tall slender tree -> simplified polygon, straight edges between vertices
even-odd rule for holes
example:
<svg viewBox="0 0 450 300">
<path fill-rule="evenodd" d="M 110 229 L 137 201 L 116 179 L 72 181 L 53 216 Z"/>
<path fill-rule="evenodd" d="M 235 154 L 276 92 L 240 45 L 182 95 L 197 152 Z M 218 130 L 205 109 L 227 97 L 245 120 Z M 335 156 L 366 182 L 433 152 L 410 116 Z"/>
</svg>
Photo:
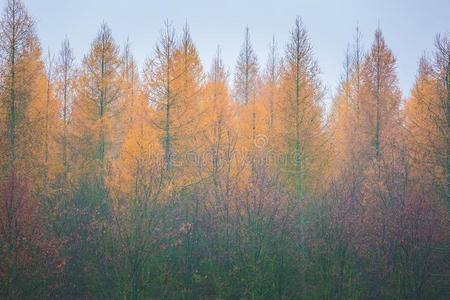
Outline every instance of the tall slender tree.
<svg viewBox="0 0 450 300">
<path fill-rule="evenodd" d="M 249 28 L 246 26 L 244 41 L 240 51 L 235 69 L 234 82 L 234 96 L 238 103 L 242 104 L 242 108 L 239 112 L 241 125 L 242 125 L 241 134 L 246 140 L 243 144 L 251 150 L 254 145 L 255 139 L 260 130 L 258 129 L 260 121 L 258 115 L 259 105 L 258 96 L 260 84 L 258 61 L 251 42 Z"/>
<path fill-rule="evenodd" d="M 175 82 L 175 89 L 178 99 L 178 103 L 175 108 L 175 117 L 177 121 L 178 134 L 177 143 L 179 164 L 184 166 L 178 171 L 184 179 L 182 184 L 190 184 L 198 180 L 199 168 L 200 167 L 199 160 L 189 158 L 189 153 L 196 153 L 200 152 L 201 146 L 205 142 L 202 138 L 205 130 L 205 118 L 209 118 L 204 113 L 204 78 L 203 69 L 198 52 L 191 37 L 189 26 L 185 23 L 181 36 L 179 44 L 175 53 L 175 71 L 177 75 L 177 79 Z"/>
<path fill-rule="evenodd" d="M 175 32 L 172 24 L 166 21 L 161 33 L 160 42 L 156 45 L 154 56 L 147 61 L 144 73 L 146 88 L 150 102 L 154 106 L 156 113 L 155 119 L 153 123 L 157 129 L 161 130 L 161 138 L 163 146 L 166 169 L 169 174 L 173 172 L 174 161 L 173 145 L 176 135 L 174 122 L 176 122 L 173 116 L 175 107 L 178 101 L 174 86 L 177 77 L 175 71 L 175 66 L 174 62 L 177 45 L 175 38 Z"/>
<path fill-rule="evenodd" d="M 276 101 L 278 97 L 280 80 L 280 76 L 282 68 L 281 61 L 278 55 L 277 48 L 277 43 L 274 36 L 269 46 L 269 54 L 263 78 L 262 94 L 265 99 L 266 110 L 268 111 L 268 118 L 267 123 L 268 130 L 272 130 L 275 125 L 276 121 Z"/>
<path fill-rule="evenodd" d="M 235 71 L 234 82 L 234 91 L 235 97 L 240 104 L 246 105 L 253 101 L 256 96 L 258 87 L 258 63 L 256 55 L 251 44 L 249 28 L 246 26 L 244 40 L 238 59 Z"/>
<path fill-rule="evenodd" d="M 197 138 L 203 129 L 201 125 L 202 116 L 203 72 L 197 51 L 190 36 L 189 29 L 186 25 L 179 43 L 175 40 L 175 31 L 170 23 L 167 21 L 161 33 L 161 39 L 155 50 L 154 57 L 147 62 L 145 73 L 145 82 L 150 101 L 155 109 L 155 115 L 153 119 L 153 124 L 161 134 L 167 170 L 169 177 L 173 178 L 175 167 L 178 171 L 177 178 L 177 185 L 185 185 L 194 179 L 191 167 L 192 161 L 189 156 L 191 152 L 197 150 L 198 146 Z"/>
<path fill-rule="evenodd" d="M 81 162 L 97 165 L 97 171 L 100 175 L 100 179 L 104 177 L 106 163 L 110 160 L 113 155 L 117 155 L 112 147 L 117 137 L 117 133 L 113 128 L 114 121 L 117 120 L 120 113 L 117 108 L 121 93 L 121 82 L 120 71 L 121 59 L 119 53 L 119 48 L 116 44 L 112 36 L 110 28 L 106 24 L 102 24 L 98 34 L 91 46 L 89 54 L 83 59 L 77 91 L 77 97 L 75 98 L 73 110 L 74 133 L 79 140 L 78 145 L 84 148 L 78 152 L 82 155 Z"/>
<path fill-rule="evenodd" d="M 307 33 L 300 18 L 296 18 L 291 34 L 290 39 L 287 45 L 284 61 L 285 66 L 282 75 L 281 88 L 282 92 L 277 107 L 279 111 L 280 133 L 280 144 L 282 148 L 278 150 L 285 155 L 287 160 L 285 165 L 289 175 L 288 177 L 294 187 L 295 197 L 299 199 L 303 198 L 307 189 L 311 191 L 312 185 L 308 187 L 320 173 L 320 153 L 324 142 L 321 100 L 323 96 L 323 89 L 318 76 L 319 72 L 318 64 L 312 55 L 312 50 Z"/>
<path fill-rule="evenodd" d="M 367 154 L 369 158 L 381 159 L 384 148 L 392 144 L 394 136 L 391 131 L 398 127 L 399 113 L 401 94 L 398 85 L 398 79 L 395 71 L 396 61 L 391 51 L 386 44 L 384 38 L 380 29 L 376 29 L 374 41 L 371 48 L 364 61 L 362 77 L 362 87 L 364 91 L 364 103 L 361 103 L 362 115 L 364 124 L 360 125 L 364 128 L 367 141 Z"/>
<path fill-rule="evenodd" d="M 55 79 L 55 92 L 56 96 L 60 102 L 62 121 L 62 128 L 58 140 L 60 147 L 60 160 L 62 164 L 62 177 L 63 183 L 67 183 L 70 167 L 70 163 L 69 130 L 73 100 L 74 100 L 76 75 L 75 58 L 69 41 L 67 38 L 62 42 L 57 61 Z"/>
</svg>

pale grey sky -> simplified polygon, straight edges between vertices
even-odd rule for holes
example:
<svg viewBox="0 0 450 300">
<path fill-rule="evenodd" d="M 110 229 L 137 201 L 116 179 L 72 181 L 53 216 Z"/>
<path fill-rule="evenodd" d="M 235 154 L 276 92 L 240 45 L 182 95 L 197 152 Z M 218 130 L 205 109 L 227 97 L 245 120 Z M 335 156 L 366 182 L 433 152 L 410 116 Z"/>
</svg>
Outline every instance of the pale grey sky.
<svg viewBox="0 0 450 300">
<path fill-rule="evenodd" d="M 366 49 L 371 45 L 374 31 L 379 22 L 388 44 L 392 49 L 397 59 L 397 68 L 402 91 L 406 97 L 414 81 L 419 57 L 426 51 L 432 50 L 436 33 L 450 33 L 450 0 L 381 0 L 377 1 L 361 0 L 326 1 L 312 0 L 278 0 L 274 1 L 262 0 L 247 1 L 243 0 L 168 0 L 164 1 L 142 0 L 63 0 L 24 0 L 29 11 L 36 20 L 38 33 L 44 50 L 58 51 L 62 40 L 67 34 L 79 62 L 87 51 L 103 20 L 110 26 L 117 42 L 122 45 L 129 36 L 133 52 L 140 65 L 152 53 L 164 20 L 172 21 L 179 32 L 186 21 L 190 25 L 191 33 L 204 65 L 207 70 L 218 44 L 220 44 L 224 61 L 231 74 L 243 40 L 245 25 L 249 26 L 253 44 L 261 65 L 265 64 L 270 40 L 274 34 L 278 41 L 280 54 L 283 54 L 289 31 L 297 15 L 301 17 L 308 31 L 314 51 L 322 72 L 322 78 L 329 91 L 328 101 L 336 89 L 342 69 L 342 62 L 347 44 L 352 41 L 356 24 L 359 23 L 363 36 L 363 42 Z M 5 5 L 6 0 L 0 0 L 0 4 Z"/>
</svg>

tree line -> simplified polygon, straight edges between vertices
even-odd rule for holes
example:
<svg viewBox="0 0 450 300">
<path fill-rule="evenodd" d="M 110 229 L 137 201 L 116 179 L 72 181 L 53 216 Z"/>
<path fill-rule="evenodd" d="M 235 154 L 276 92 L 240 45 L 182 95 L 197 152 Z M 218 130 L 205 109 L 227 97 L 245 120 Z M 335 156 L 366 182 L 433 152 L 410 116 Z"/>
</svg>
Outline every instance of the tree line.
<svg viewBox="0 0 450 300">
<path fill-rule="evenodd" d="M 437 34 L 433 53 L 421 58 L 411 96 L 403 100 L 396 75 L 396 59 L 378 27 L 369 48 L 364 49 L 359 28 L 345 54 L 341 79 L 329 114 L 325 114 L 325 89 L 307 30 L 298 16 L 294 21 L 287 44 L 280 50 L 274 38 L 268 48 L 267 63 L 260 63 L 253 48 L 249 28 L 245 29 L 244 40 L 232 75 L 226 71 L 219 47 L 207 72 L 203 67 L 187 24 L 178 34 L 170 21 L 163 24 L 160 37 L 142 68 L 138 68 L 128 42 L 120 48 L 107 24 L 102 24 L 86 55 L 78 66 L 69 39 L 64 40 L 58 53 L 43 53 L 36 31 L 36 24 L 21 0 L 8 0 L 0 19 L 0 297 L 6 299 L 418 299 L 447 299 L 450 295 L 449 274 L 450 232 L 450 36 Z"/>
</svg>

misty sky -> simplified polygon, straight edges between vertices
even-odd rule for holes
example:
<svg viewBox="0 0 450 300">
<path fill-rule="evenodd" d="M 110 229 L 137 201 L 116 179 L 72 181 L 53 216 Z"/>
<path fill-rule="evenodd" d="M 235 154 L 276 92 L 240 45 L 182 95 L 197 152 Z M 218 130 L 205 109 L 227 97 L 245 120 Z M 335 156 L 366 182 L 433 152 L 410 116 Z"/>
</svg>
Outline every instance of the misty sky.
<svg viewBox="0 0 450 300">
<path fill-rule="evenodd" d="M 397 58 L 397 66 L 401 89 L 404 97 L 408 95 L 416 74 L 418 60 L 422 54 L 433 49 L 434 38 L 437 33 L 450 33 L 450 0 L 430 0 L 426 1 L 414 0 L 383 1 L 351 0 L 340 1 L 286 0 L 264 1 L 224 0 L 220 1 L 206 0 L 151 1 L 139 0 L 120 1 L 116 0 L 24 0 L 29 11 L 36 20 L 38 32 L 45 54 L 48 48 L 54 52 L 58 50 L 65 35 L 69 38 L 79 62 L 88 49 L 101 24 L 104 20 L 111 28 L 115 39 L 121 46 L 129 36 L 133 52 L 140 66 L 152 53 L 164 20 L 172 21 L 179 33 L 185 22 L 190 25 L 191 33 L 204 65 L 207 70 L 218 45 L 221 46 L 223 59 L 229 71 L 233 74 L 234 65 L 243 41 L 245 25 L 249 26 L 253 45 L 261 65 L 266 63 L 269 41 L 274 34 L 278 42 L 280 54 L 283 54 L 289 31 L 297 15 L 301 17 L 308 31 L 316 58 L 319 62 L 323 80 L 328 89 L 327 102 L 335 92 L 342 69 L 342 63 L 347 43 L 352 42 L 355 28 L 358 23 L 363 35 L 363 43 L 366 49 L 371 45 L 374 31 L 379 22 L 386 40 Z M 5 6 L 6 0 L 0 0 L 1 5 Z"/>
</svg>

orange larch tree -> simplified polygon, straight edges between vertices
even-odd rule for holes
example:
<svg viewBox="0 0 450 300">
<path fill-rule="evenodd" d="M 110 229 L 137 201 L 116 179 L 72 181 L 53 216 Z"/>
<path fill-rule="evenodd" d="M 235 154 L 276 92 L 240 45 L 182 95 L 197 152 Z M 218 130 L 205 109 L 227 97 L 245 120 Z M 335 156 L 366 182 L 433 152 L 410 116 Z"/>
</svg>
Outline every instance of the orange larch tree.
<svg viewBox="0 0 450 300">
<path fill-rule="evenodd" d="M 112 37 L 111 30 L 106 24 L 102 24 L 99 33 L 93 42 L 89 53 L 83 60 L 77 85 L 77 92 L 74 101 L 72 114 L 74 143 L 77 147 L 76 152 L 78 156 L 77 161 L 82 169 L 87 168 L 99 176 L 100 181 L 103 181 L 107 166 L 112 157 L 117 155 L 118 150 L 113 147 L 118 137 L 118 133 L 113 126 L 119 118 L 118 104 L 121 96 L 121 78 L 120 73 L 121 59 L 119 55 L 119 48 Z"/>
</svg>

